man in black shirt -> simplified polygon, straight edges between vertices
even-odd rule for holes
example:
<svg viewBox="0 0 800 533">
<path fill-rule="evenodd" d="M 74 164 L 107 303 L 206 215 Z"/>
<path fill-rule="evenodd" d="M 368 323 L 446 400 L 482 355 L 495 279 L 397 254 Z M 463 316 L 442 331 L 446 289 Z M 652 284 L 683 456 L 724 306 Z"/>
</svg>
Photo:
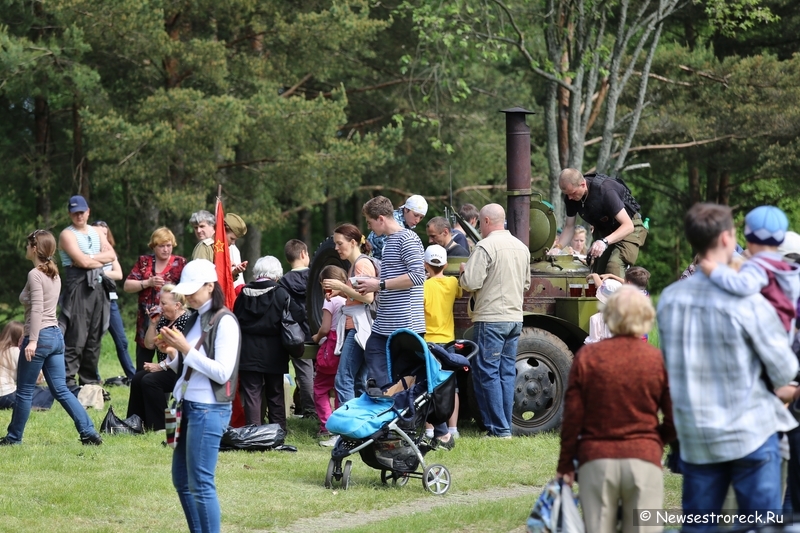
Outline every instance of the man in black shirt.
<svg viewBox="0 0 800 533">
<path fill-rule="evenodd" d="M 458 243 L 456 241 L 453 235 L 449 221 L 446 218 L 437 216 L 431 219 L 428 223 L 426 229 L 430 244 L 436 244 L 445 248 L 448 258 L 461 257 L 469 257 L 469 251 Z"/>
<path fill-rule="evenodd" d="M 567 168 L 562 171 L 559 180 L 560 189 L 565 194 L 566 218 L 563 231 L 551 253 L 557 253 L 572 240 L 575 228 L 575 220 L 576 214 L 593 226 L 594 241 L 588 255 L 594 258 L 593 271 L 599 273 L 609 273 L 623 278 L 627 267 L 635 264 L 640 247 L 644 244 L 647 235 L 647 231 L 642 224 L 641 215 L 635 210 L 638 206 L 622 183 L 612 178 L 594 174 L 582 175 L 577 169 Z"/>
</svg>

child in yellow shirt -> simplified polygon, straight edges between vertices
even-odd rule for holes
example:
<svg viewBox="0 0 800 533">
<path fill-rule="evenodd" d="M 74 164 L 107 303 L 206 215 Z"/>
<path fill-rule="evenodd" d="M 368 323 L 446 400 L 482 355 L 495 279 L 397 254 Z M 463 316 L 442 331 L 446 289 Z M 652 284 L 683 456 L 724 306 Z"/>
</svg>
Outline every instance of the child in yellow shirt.
<svg viewBox="0 0 800 533">
<path fill-rule="evenodd" d="M 455 330 L 453 312 L 454 299 L 461 297 L 462 291 L 457 278 L 452 276 L 445 276 L 443 272 L 447 265 L 447 254 L 445 249 L 438 245 L 431 245 L 426 249 L 424 257 L 424 266 L 428 278 L 424 284 L 424 310 L 426 325 L 425 341 L 443 345 L 455 339 Z M 458 393 L 456 393 L 454 412 L 448 421 L 448 441 L 438 438 L 447 449 L 451 449 L 450 443 L 458 436 L 457 426 L 459 403 Z"/>
</svg>

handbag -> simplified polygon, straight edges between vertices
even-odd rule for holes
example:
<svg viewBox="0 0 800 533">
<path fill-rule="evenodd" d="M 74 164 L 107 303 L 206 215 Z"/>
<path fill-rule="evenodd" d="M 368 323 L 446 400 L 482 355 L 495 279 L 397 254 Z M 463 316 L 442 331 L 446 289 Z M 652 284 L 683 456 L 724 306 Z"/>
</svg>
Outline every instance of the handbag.
<svg viewBox="0 0 800 533">
<path fill-rule="evenodd" d="M 182 416 L 182 399 L 178 400 L 171 394 L 168 406 L 165 410 L 165 428 L 166 438 L 165 445 L 174 450 L 177 446 L 179 441 L 180 435 Z M 195 347 L 196 351 L 200 348 L 204 342 L 210 327 L 217 315 L 212 318 L 208 328 L 202 328 L 202 333 Z M 188 386 L 188 382 L 193 372 L 193 368 L 189 367 L 186 371 L 182 388 L 182 398 Z"/>
<path fill-rule="evenodd" d="M 282 311 L 281 326 L 281 339 L 284 349 L 288 352 L 291 357 L 297 358 L 302 356 L 305 348 L 304 344 L 306 336 L 301 326 L 293 317 L 290 311 L 290 305 L 291 299 L 290 295 L 287 299 Z"/>
<path fill-rule="evenodd" d="M 144 434 L 144 429 L 143 422 L 139 415 L 134 414 L 124 420 L 119 418 L 113 411 L 113 406 L 110 406 L 100 426 L 100 433 L 117 434 Z"/>
<path fill-rule="evenodd" d="M 532 509 L 526 524 L 526 533 L 585 533 L 585 526 L 579 512 L 576 499 L 569 485 L 558 479 L 554 479 L 546 484 Z"/>
</svg>

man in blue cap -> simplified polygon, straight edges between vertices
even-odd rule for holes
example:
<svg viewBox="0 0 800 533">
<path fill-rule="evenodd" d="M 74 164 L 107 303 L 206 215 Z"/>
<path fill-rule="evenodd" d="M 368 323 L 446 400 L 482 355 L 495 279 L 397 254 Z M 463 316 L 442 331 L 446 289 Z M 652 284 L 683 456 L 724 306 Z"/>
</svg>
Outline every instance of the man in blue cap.
<svg viewBox="0 0 800 533">
<path fill-rule="evenodd" d="M 110 312 L 110 301 L 103 283 L 103 265 L 116 260 L 116 254 L 103 233 L 98 232 L 89 223 L 90 211 L 86 198 L 77 194 L 69 199 L 68 208 L 72 224 L 62 231 L 59 237 L 59 249 L 63 270 L 63 283 L 59 326 L 64 334 L 65 348 L 66 379 L 68 387 L 72 389 L 77 386 L 76 375 L 80 378 L 81 385 L 99 383 L 98 368 L 102 334 L 108 327 Z"/>
</svg>

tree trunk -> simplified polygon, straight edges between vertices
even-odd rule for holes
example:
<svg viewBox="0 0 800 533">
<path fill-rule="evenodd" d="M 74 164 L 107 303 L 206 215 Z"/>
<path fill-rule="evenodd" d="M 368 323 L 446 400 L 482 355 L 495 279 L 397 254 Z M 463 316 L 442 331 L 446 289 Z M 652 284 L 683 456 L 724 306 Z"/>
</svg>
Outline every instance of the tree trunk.
<svg viewBox="0 0 800 533">
<path fill-rule="evenodd" d="M 700 174 L 699 169 L 695 164 L 690 164 L 689 169 L 689 191 L 690 207 L 695 204 L 701 202 L 700 181 Z"/>
<path fill-rule="evenodd" d="M 43 96 L 35 96 L 34 101 L 34 131 L 35 147 L 34 180 L 36 191 L 37 214 L 42 217 L 45 227 L 51 227 L 51 206 L 49 194 L 50 190 L 50 169 L 49 162 L 50 126 L 49 105 L 47 99 Z"/>
<path fill-rule="evenodd" d="M 82 128 L 80 116 L 80 105 L 76 96 L 73 102 L 72 109 L 73 131 L 73 180 L 77 182 L 79 193 L 90 203 L 90 185 L 88 167 L 88 163 L 84 154 L 82 139 Z"/>
<path fill-rule="evenodd" d="M 554 208 L 555 217 L 558 225 L 563 225 L 565 213 L 561 192 L 558 183 L 558 179 L 561 169 L 560 156 L 558 147 L 557 114 L 557 96 L 558 88 L 556 83 L 552 82 L 547 82 L 544 112 L 544 116 L 545 130 L 547 139 L 546 150 L 549 173 L 549 183 L 550 187 L 549 194 L 550 200 Z"/>
<path fill-rule="evenodd" d="M 298 230 L 297 232 L 298 238 L 304 242 L 310 250 L 312 249 L 311 228 L 311 211 L 308 209 L 303 209 L 298 214 Z"/>
<path fill-rule="evenodd" d="M 336 199 L 331 199 L 325 204 L 324 209 L 324 233 L 326 237 L 332 235 L 336 225 L 337 208 L 338 202 Z"/>
<path fill-rule="evenodd" d="M 261 256 L 261 249 L 262 233 L 260 229 L 254 225 L 248 225 L 248 229 L 243 248 L 241 250 L 243 259 L 249 262 L 245 274 L 245 279 L 253 279 L 252 271 L 256 263 Z"/>
<path fill-rule="evenodd" d="M 707 170 L 707 176 L 706 201 L 712 203 L 718 203 L 719 187 L 719 170 L 710 166 Z"/>
<path fill-rule="evenodd" d="M 718 200 L 720 204 L 725 205 L 729 205 L 730 193 L 730 173 L 727 169 L 721 172 L 719 184 L 718 195 Z"/>
</svg>

